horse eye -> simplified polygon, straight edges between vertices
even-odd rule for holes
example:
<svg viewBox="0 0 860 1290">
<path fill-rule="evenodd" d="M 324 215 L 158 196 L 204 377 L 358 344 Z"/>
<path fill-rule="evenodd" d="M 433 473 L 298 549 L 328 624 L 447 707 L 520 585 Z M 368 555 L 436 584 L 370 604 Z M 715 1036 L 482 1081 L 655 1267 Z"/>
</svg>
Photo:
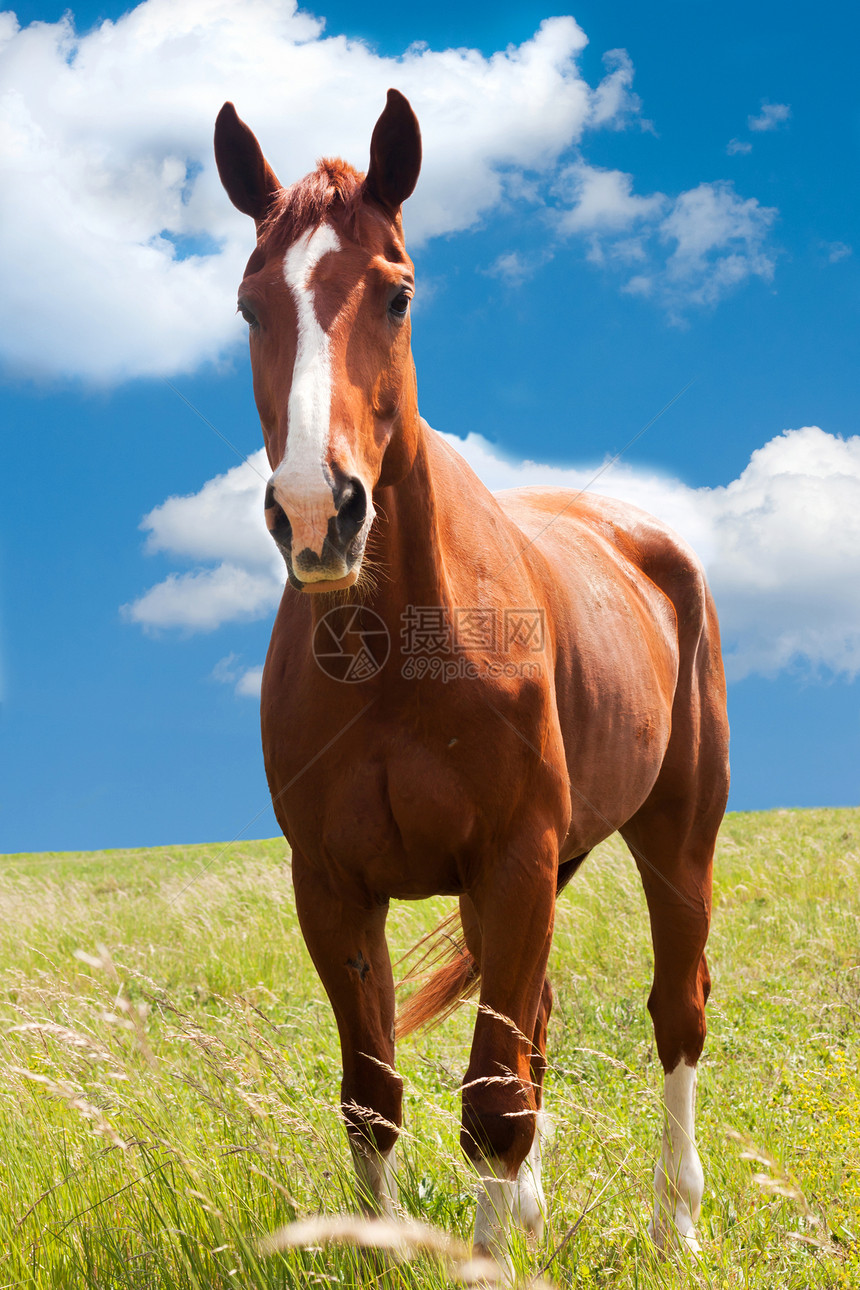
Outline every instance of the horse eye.
<svg viewBox="0 0 860 1290">
<path fill-rule="evenodd" d="M 393 299 L 389 305 L 389 312 L 396 318 L 400 319 L 404 318 L 407 312 L 410 297 L 406 290 L 401 290 Z"/>
<path fill-rule="evenodd" d="M 237 310 L 241 315 L 246 323 L 253 328 L 259 325 L 257 318 L 244 302 L 240 301 L 238 305 Z"/>
</svg>

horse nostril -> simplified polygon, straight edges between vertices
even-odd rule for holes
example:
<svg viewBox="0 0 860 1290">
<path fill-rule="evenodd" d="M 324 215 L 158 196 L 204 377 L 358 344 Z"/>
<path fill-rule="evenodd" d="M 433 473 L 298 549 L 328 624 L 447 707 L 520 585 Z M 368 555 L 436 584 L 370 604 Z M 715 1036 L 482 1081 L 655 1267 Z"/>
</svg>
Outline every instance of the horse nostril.
<svg viewBox="0 0 860 1290">
<path fill-rule="evenodd" d="M 344 545 L 351 541 L 363 526 L 367 515 L 367 494 L 364 486 L 358 478 L 350 477 L 339 488 L 335 499 L 337 510 L 336 526 L 339 538 Z"/>
<path fill-rule="evenodd" d="M 290 522 L 285 512 L 275 498 L 273 485 L 271 483 L 267 486 L 264 505 L 266 525 L 271 535 L 280 546 L 289 546 L 292 532 Z"/>
</svg>

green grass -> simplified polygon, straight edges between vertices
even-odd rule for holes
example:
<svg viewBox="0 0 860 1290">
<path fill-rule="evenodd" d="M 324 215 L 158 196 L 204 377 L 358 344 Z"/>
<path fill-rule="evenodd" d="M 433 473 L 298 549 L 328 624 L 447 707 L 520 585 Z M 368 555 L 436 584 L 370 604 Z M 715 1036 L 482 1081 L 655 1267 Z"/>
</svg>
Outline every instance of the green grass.
<svg viewBox="0 0 860 1290">
<path fill-rule="evenodd" d="M 346 1145 L 337 1116 L 339 1057 L 333 1021 L 297 930 L 285 843 L 268 842 L 87 854 L 9 856 L 0 860 L 0 993 L 3 1015 L 0 1091 L 0 1286 L 132 1288 L 347 1286 L 443 1287 L 451 1281 L 426 1257 L 395 1268 L 347 1249 L 261 1256 L 259 1239 L 295 1217 L 344 1211 L 354 1203 Z M 557 1133 L 547 1152 L 548 1232 L 540 1250 L 520 1250 L 522 1269 L 535 1273 L 586 1210 L 582 1223 L 544 1274 L 557 1286 L 851 1287 L 860 1278 L 860 810 L 731 815 L 724 826 L 717 860 L 709 1037 L 700 1069 L 698 1131 L 707 1191 L 700 1228 L 706 1253 L 698 1270 L 654 1258 L 645 1233 L 660 1126 L 660 1072 L 645 1004 L 650 982 L 650 943 L 644 901 L 632 861 L 616 841 L 594 854 L 560 901 L 551 970 L 558 1000 L 551 1026 L 547 1094 Z M 467 1006 L 441 1029 L 402 1045 L 406 1124 L 401 1150 L 404 1207 L 412 1214 L 467 1240 L 474 1210 L 473 1181 L 457 1147 L 458 1091 L 475 1011 Z M 452 907 L 442 900 L 392 906 L 389 931 L 396 955 Z"/>
</svg>

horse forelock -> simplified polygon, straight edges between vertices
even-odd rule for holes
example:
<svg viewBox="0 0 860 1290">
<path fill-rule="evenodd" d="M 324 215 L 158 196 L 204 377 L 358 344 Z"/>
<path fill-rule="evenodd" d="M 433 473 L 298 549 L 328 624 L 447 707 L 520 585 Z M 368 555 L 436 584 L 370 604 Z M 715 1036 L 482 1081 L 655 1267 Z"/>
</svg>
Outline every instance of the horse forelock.
<svg viewBox="0 0 860 1290">
<path fill-rule="evenodd" d="M 356 237 L 359 210 L 363 195 L 364 174 L 339 158 L 324 158 L 319 161 L 316 169 L 302 179 L 275 194 L 268 212 L 259 230 L 259 243 L 275 251 L 287 248 L 309 230 L 333 218 L 348 237 Z"/>
</svg>

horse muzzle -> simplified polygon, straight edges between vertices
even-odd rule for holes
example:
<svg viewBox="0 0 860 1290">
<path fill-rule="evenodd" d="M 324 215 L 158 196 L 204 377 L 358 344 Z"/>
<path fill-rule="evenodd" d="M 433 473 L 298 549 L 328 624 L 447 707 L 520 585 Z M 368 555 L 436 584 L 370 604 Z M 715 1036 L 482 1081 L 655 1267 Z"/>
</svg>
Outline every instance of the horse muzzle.
<svg viewBox="0 0 860 1290">
<path fill-rule="evenodd" d="M 367 489 L 358 477 L 344 477 L 327 496 L 301 497 L 278 486 L 277 471 L 267 486 L 265 502 L 266 524 L 286 563 L 289 581 L 296 589 L 311 592 L 327 592 L 346 588 L 354 584 L 359 577 L 366 541 L 374 516 Z"/>
</svg>

